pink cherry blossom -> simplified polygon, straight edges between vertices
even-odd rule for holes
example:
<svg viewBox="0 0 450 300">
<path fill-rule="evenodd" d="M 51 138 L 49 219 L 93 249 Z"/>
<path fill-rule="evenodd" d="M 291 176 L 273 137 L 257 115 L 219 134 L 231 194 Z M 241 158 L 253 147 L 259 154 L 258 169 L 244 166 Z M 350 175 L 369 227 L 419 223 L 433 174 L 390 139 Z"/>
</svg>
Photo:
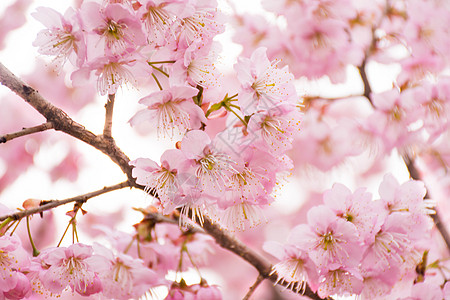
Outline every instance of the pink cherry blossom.
<svg viewBox="0 0 450 300">
<path fill-rule="evenodd" d="M 92 71 L 95 71 L 95 75 L 97 76 L 97 91 L 102 95 L 111 94 L 115 94 L 119 87 L 126 85 L 137 86 L 137 77 L 142 77 L 151 74 L 151 69 L 149 69 L 148 65 L 140 60 L 135 56 L 119 57 L 121 56 L 107 56 L 97 58 L 78 70 L 72 73 L 71 78 L 74 86 L 80 87 L 88 82 Z"/>
<path fill-rule="evenodd" d="M 32 14 L 37 20 L 44 24 L 47 28 L 39 32 L 37 37 L 33 45 L 39 47 L 38 51 L 42 54 L 54 56 L 53 62 L 56 64 L 56 68 L 61 68 L 65 63 L 69 59 L 73 65 L 80 67 L 86 61 L 86 50 L 85 39 L 81 30 L 77 13 L 73 9 L 69 8 L 63 16 L 58 12 L 50 8 L 43 7 L 39 7 L 36 12 Z"/>
<path fill-rule="evenodd" d="M 277 61 L 270 62 L 266 54 L 266 48 L 257 48 L 249 59 L 243 58 L 239 58 L 237 63 L 234 67 L 237 73 L 238 78 L 241 85 L 241 89 L 239 93 L 238 100 L 241 109 L 245 115 L 249 115 L 261 109 L 268 109 L 283 101 L 296 101 L 296 93 L 292 82 L 294 77 L 289 72 L 287 66 L 281 69 L 277 68 Z"/>
<path fill-rule="evenodd" d="M 91 60 L 95 57 L 107 55 L 120 55 L 134 51 L 137 47 L 145 45 L 146 38 L 143 32 L 141 23 L 134 13 L 121 4 L 110 4 L 104 7 L 95 2 L 84 2 L 80 10 L 80 14 L 82 19 L 85 30 L 91 34 L 88 37 L 88 59 Z"/>
<path fill-rule="evenodd" d="M 423 201 L 426 191 L 423 182 L 417 181 L 408 181 L 400 185 L 392 174 L 389 173 L 384 176 L 383 181 L 380 185 L 379 192 L 381 198 L 387 210 L 391 212 L 397 212 L 406 211 L 413 214 L 418 213 L 425 214 L 429 214 L 433 213 L 433 203 L 428 200 Z"/>
<path fill-rule="evenodd" d="M 305 290 L 307 283 L 313 290 L 317 290 L 318 280 L 318 273 L 314 264 L 305 251 L 300 248 L 293 245 L 284 245 L 274 242 L 265 242 L 263 247 L 265 251 L 275 256 L 275 257 L 281 261 L 272 266 L 272 273 L 277 275 L 277 281 L 282 283 L 286 282 L 287 284 L 286 288 L 290 289 L 297 292 Z"/>
<path fill-rule="evenodd" d="M 21 272 L 26 270 L 30 263 L 30 259 L 24 249 L 22 248 L 21 241 L 15 236 L 4 235 L 0 237 L 0 290 L 1 298 L 4 293 L 6 297 L 10 297 L 13 299 L 19 299 L 14 297 L 14 295 L 28 295 L 31 287 L 29 281 Z"/>
<path fill-rule="evenodd" d="M 139 103 L 146 105 L 148 108 L 138 111 L 130 121 L 131 125 L 146 121 L 149 122 L 156 127 L 158 135 L 173 137 L 175 132 L 180 134 L 184 134 L 186 130 L 193 129 L 199 129 L 202 123 L 206 124 L 206 119 L 204 113 L 200 107 L 193 102 L 192 98 L 198 94 L 198 90 L 189 86 L 173 86 L 169 88 L 161 91 L 155 92 L 141 99 Z"/>
<path fill-rule="evenodd" d="M 365 240 L 373 238 L 380 228 L 381 224 L 377 220 L 383 213 L 383 211 L 376 202 L 372 201 L 372 195 L 367 192 L 365 188 L 359 188 L 353 194 L 348 188 L 341 184 L 335 183 L 331 189 L 324 192 L 323 198 L 324 204 L 333 210 L 338 217 L 342 218 L 355 225 L 360 235 L 360 239 Z"/>
<path fill-rule="evenodd" d="M 325 297 L 336 294 L 343 295 L 348 295 L 359 294 L 363 288 L 363 279 L 359 273 L 356 268 L 339 268 L 327 270 L 327 272 L 321 275 L 320 281 L 318 289 L 318 293 L 320 297 Z"/>
<path fill-rule="evenodd" d="M 120 253 L 114 255 L 112 251 L 98 244 L 94 244 L 95 250 L 95 254 L 93 257 L 93 266 L 96 270 L 102 283 L 103 290 L 102 292 L 104 296 L 116 299 L 123 299 L 138 298 L 143 295 L 146 291 L 158 284 L 159 280 L 155 272 L 144 265 L 142 260 L 135 259 L 128 255 Z"/>
<path fill-rule="evenodd" d="M 158 166 L 156 163 L 149 159 L 143 158 L 139 158 L 129 163 L 134 166 L 132 175 L 136 178 L 137 183 L 145 186 L 152 191 L 156 192 L 161 202 L 161 207 L 163 212 L 168 213 L 174 209 L 174 203 L 175 197 L 178 197 L 180 193 L 179 189 L 183 183 L 178 175 L 180 174 L 184 174 L 189 167 L 190 163 L 179 149 L 170 149 L 165 151 L 161 157 L 161 166 Z"/>
<path fill-rule="evenodd" d="M 221 194 L 225 192 L 225 188 L 228 184 L 232 175 L 236 173 L 237 162 L 233 161 L 230 155 L 215 148 L 215 146 L 207 134 L 199 130 L 192 130 L 186 134 L 181 143 L 181 150 L 188 159 L 194 160 L 194 169 L 195 175 L 199 180 L 200 187 L 204 192 L 217 195 L 217 193 Z"/>
<path fill-rule="evenodd" d="M 164 45 L 168 37 L 173 36 L 172 27 L 177 18 L 176 15 L 182 8 L 183 4 L 168 0 L 143 0 L 138 12 L 143 23 L 148 37 L 149 44 Z"/>
<path fill-rule="evenodd" d="M 206 45 L 210 42 L 214 36 L 224 31 L 224 26 L 222 23 L 220 12 L 216 8 L 217 4 L 215 0 L 210 1 L 199 2 L 202 6 L 198 5 L 198 7 L 190 6 L 196 2 L 193 2 L 186 6 L 182 14 L 180 14 L 181 20 L 179 21 L 181 25 L 179 29 L 180 31 L 179 44 L 182 46 L 189 46 L 194 40 L 201 39 Z"/>
<path fill-rule="evenodd" d="M 353 224 L 336 217 L 334 213 L 326 206 L 316 206 L 309 210 L 308 215 L 308 225 L 304 224 L 299 225 L 291 231 L 289 239 L 290 243 L 308 251 L 308 255 L 320 269 L 330 269 L 342 266 L 351 267 L 357 266 L 362 255 L 360 242 L 358 240 L 358 236 L 356 228 Z"/>
<path fill-rule="evenodd" d="M 98 276 L 91 265 L 93 251 L 92 247 L 82 244 L 74 244 L 66 248 L 64 247 L 54 248 L 40 254 L 42 270 L 40 272 L 39 277 L 44 287 L 54 294 L 59 294 L 68 287 L 75 291 L 81 295 L 91 295 L 102 291 L 102 285 Z"/>
<path fill-rule="evenodd" d="M 276 155 L 283 153 L 292 147 L 292 142 L 295 136 L 300 130 L 301 114 L 295 106 L 287 104 L 281 104 L 272 107 L 265 111 L 253 115 L 250 119 L 248 126 L 248 131 L 257 136 L 258 140 L 251 142 L 258 148 Z"/>
</svg>

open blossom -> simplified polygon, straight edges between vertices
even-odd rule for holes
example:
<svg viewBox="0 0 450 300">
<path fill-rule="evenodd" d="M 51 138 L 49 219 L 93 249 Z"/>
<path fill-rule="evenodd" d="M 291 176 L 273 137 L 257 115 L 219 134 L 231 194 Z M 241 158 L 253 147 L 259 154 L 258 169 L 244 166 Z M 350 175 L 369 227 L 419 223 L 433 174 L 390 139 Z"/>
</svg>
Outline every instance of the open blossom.
<svg viewBox="0 0 450 300">
<path fill-rule="evenodd" d="M 292 147 L 292 143 L 293 139 L 300 129 L 300 124 L 301 116 L 300 112 L 296 110 L 296 107 L 287 103 L 283 103 L 272 107 L 265 111 L 256 114 L 251 117 L 248 126 L 248 131 L 255 135 L 259 138 L 254 143 L 255 147 L 268 152 L 274 155 L 278 155 L 283 153 Z"/>
<path fill-rule="evenodd" d="M 125 53 L 134 51 L 138 46 L 142 46 L 146 44 L 146 38 L 139 19 L 124 6 L 120 4 L 108 4 L 105 8 L 95 2 L 84 2 L 80 10 L 80 14 L 83 20 L 84 27 L 90 34 L 88 37 L 88 54 L 94 57 L 108 55 L 121 55 Z"/>
<path fill-rule="evenodd" d="M 69 58 L 70 62 L 79 67 L 83 64 L 86 58 L 86 47 L 83 34 L 79 26 L 79 21 L 76 13 L 73 9 L 69 8 L 63 16 L 58 12 L 51 8 L 43 7 L 38 7 L 35 13 L 32 13 L 32 16 L 45 25 L 48 28 L 39 32 L 37 37 L 33 44 L 35 46 L 39 47 L 38 51 L 42 54 L 54 56 L 53 60 L 57 68 L 61 68 Z"/>
<path fill-rule="evenodd" d="M 271 62 L 267 59 L 266 48 L 261 47 L 254 51 L 250 59 L 243 58 L 239 58 L 237 63 L 234 67 L 237 73 L 238 78 L 241 85 L 241 89 L 239 93 L 238 100 L 241 109 L 245 115 L 249 115 L 258 111 L 258 109 L 268 109 L 283 101 L 295 102 L 297 94 L 293 85 L 293 75 L 290 74 L 287 67 L 281 69 L 277 68 L 277 61 Z"/>
<path fill-rule="evenodd" d="M 103 289 L 102 293 L 106 298 L 122 299 L 126 300 L 131 298 L 136 299 L 143 295 L 149 289 L 159 284 L 159 280 L 156 273 L 144 265 L 142 260 L 138 259 L 135 259 L 128 255 L 120 253 L 114 255 L 112 251 L 98 244 L 94 244 L 95 252 L 93 264 L 98 272 L 102 283 Z"/>
<path fill-rule="evenodd" d="M 224 31 L 224 26 L 220 20 L 220 15 L 216 8 L 217 4 L 216 1 L 210 1 L 208 2 L 202 2 L 207 5 L 196 7 L 192 11 L 192 6 L 188 5 L 180 19 L 180 33 L 179 44 L 183 46 L 189 46 L 194 41 L 198 39 L 202 40 L 204 44 L 208 44 L 212 40 L 214 36 Z"/>
<path fill-rule="evenodd" d="M 378 216 L 383 214 L 383 209 L 377 205 L 377 202 L 372 201 L 372 195 L 367 192 L 365 188 L 359 188 L 353 194 L 348 188 L 341 184 L 335 183 L 332 188 L 324 193 L 324 204 L 333 210 L 338 217 L 342 218 L 355 225 L 362 240 L 371 239 L 379 231 L 381 224 L 377 220 Z"/>
<path fill-rule="evenodd" d="M 97 293 L 102 291 L 102 286 L 100 280 L 91 265 L 93 251 L 92 247 L 82 244 L 73 244 L 67 248 L 61 247 L 49 249 L 45 252 L 41 253 L 38 258 L 41 262 L 42 269 L 39 273 L 39 277 L 44 287 L 54 294 L 59 294 L 68 287 L 80 294 L 85 296 Z"/>
<path fill-rule="evenodd" d="M 174 130 L 183 135 L 187 129 L 199 129 L 202 123 L 207 123 L 204 113 L 200 107 L 193 102 L 192 98 L 198 94 L 198 90 L 189 86 L 173 86 L 168 89 L 163 90 L 152 93 L 146 97 L 143 98 L 138 102 L 147 106 L 145 109 L 138 111 L 130 121 L 131 126 L 141 122 L 149 122 L 156 127 L 158 135 L 174 137 Z"/>
<path fill-rule="evenodd" d="M 139 9 L 138 13 L 142 21 L 150 44 L 163 45 L 169 37 L 174 35 L 171 28 L 176 20 L 176 13 L 181 10 L 185 3 L 178 3 L 168 0 L 145 0 L 141 1 L 142 5 Z"/>
<path fill-rule="evenodd" d="M 192 159 L 194 162 L 194 169 L 195 175 L 199 180 L 199 185 L 204 192 L 214 195 L 222 194 L 229 182 L 232 175 L 236 173 L 237 164 L 230 155 L 215 148 L 214 144 L 205 132 L 198 130 L 192 130 L 186 134 L 181 143 L 181 150 L 188 159 Z"/>
<path fill-rule="evenodd" d="M 206 88 L 210 87 L 214 87 L 219 85 L 221 75 L 215 66 L 216 56 L 212 50 L 210 45 L 205 45 L 199 40 L 195 40 L 185 51 L 184 58 L 176 61 L 172 66 L 169 80 L 178 84 L 184 84 L 186 81 L 190 84 L 194 85 L 199 85 Z"/>
<path fill-rule="evenodd" d="M 299 225 L 292 230 L 288 239 L 290 243 L 308 251 L 309 256 L 320 269 L 326 269 L 337 268 L 341 266 L 350 267 L 355 267 L 359 262 L 362 255 L 362 251 L 358 237 L 356 227 L 352 224 L 339 218 L 327 207 L 321 205 L 310 209 L 307 216 L 309 225 L 303 224 Z"/>
<path fill-rule="evenodd" d="M 384 176 L 383 181 L 380 185 L 379 190 L 380 196 L 387 210 L 391 212 L 399 212 L 404 211 L 412 213 L 427 214 L 431 214 L 435 213 L 434 209 L 434 203 L 428 199 L 424 200 L 426 190 L 423 182 L 412 180 L 405 182 L 401 186 L 392 174 L 389 173 Z"/>
<path fill-rule="evenodd" d="M 25 295 L 31 291 L 29 280 L 20 272 L 30 264 L 30 260 L 22 246 L 20 240 L 14 236 L 4 235 L 0 237 L 0 299 L 2 299 L 3 294 L 11 296 L 15 294 L 19 295 L 21 294 Z"/>
</svg>

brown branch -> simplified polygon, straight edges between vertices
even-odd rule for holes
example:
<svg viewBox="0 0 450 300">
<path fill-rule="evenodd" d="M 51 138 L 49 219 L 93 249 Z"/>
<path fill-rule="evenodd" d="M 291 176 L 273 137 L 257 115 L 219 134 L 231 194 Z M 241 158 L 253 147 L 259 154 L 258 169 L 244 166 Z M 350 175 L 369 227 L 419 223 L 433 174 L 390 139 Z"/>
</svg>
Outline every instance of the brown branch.
<svg viewBox="0 0 450 300">
<path fill-rule="evenodd" d="M 365 57 L 361 65 L 357 67 L 360 75 L 363 82 L 364 87 L 364 91 L 363 95 L 368 99 L 372 106 L 373 106 L 373 103 L 370 96 L 372 92 L 365 68 L 366 68 L 366 59 Z"/>
<path fill-rule="evenodd" d="M 106 186 L 102 189 L 85 194 L 74 197 L 61 200 L 49 200 L 41 201 L 41 203 L 46 203 L 40 206 L 30 209 L 25 210 L 14 213 L 8 215 L 0 216 L 0 222 L 9 218 L 13 220 L 19 220 L 24 217 L 43 212 L 54 208 L 59 206 L 73 202 L 83 203 L 92 198 L 108 192 L 120 189 L 131 186 L 129 181 L 124 182 L 110 186 Z"/>
<path fill-rule="evenodd" d="M 433 220 L 436 227 L 440 233 L 447 247 L 448 251 L 450 251 L 450 235 L 445 225 L 442 221 L 442 220 L 438 211 L 436 210 L 436 214 L 430 215 Z M 421 180 L 421 177 L 419 172 L 415 165 L 415 163 L 414 159 L 407 155 L 404 155 L 403 158 L 409 172 L 411 178 L 415 180 Z M 425 199 L 431 199 L 427 188 L 427 192 L 424 198 Z"/>
<path fill-rule="evenodd" d="M 105 121 L 103 133 L 103 137 L 108 138 L 112 138 L 112 125 L 113 111 L 115 98 L 115 94 L 108 94 L 108 99 L 105 105 Z"/>
<path fill-rule="evenodd" d="M 20 131 L 8 134 L 6 134 L 0 137 L 0 143 L 6 143 L 6 142 L 19 137 L 31 134 L 48 130 L 53 128 L 53 124 L 51 122 L 47 122 L 40 125 L 28 128 L 24 128 Z"/>
<path fill-rule="evenodd" d="M 221 247 L 234 253 L 255 267 L 263 278 L 283 286 L 287 286 L 289 282 L 277 282 L 277 274 L 271 274 L 272 267 L 265 258 L 228 233 L 222 229 L 217 225 L 213 224 L 209 218 L 204 217 L 203 228 L 208 234 L 212 236 Z M 317 295 L 319 294 L 313 292 L 307 284 L 307 286 L 303 295 L 316 300 L 323 299 Z M 300 295 L 303 291 L 299 291 Z"/>
<path fill-rule="evenodd" d="M 251 296 L 254 292 L 256 289 L 264 279 L 264 277 L 260 274 L 259 274 L 254 284 L 250 287 L 248 292 L 247 293 L 244 297 L 243 300 L 249 300 Z"/>
<path fill-rule="evenodd" d="M 4 65 L 0 63 L 0 82 L 18 95 L 45 117 L 47 121 L 52 123 L 55 130 L 62 131 L 90 145 L 106 154 L 112 161 L 118 165 L 127 176 L 129 181 L 135 186 L 138 187 L 132 176 L 132 167 L 128 164 L 130 160 L 115 143 L 113 139 L 104 137 L 100 135 L 96 135 L 69 117 L 64 111 L 50 103 L 45 99 L 34 89 L 26 84 L 7 69 Z"/>
</svg>

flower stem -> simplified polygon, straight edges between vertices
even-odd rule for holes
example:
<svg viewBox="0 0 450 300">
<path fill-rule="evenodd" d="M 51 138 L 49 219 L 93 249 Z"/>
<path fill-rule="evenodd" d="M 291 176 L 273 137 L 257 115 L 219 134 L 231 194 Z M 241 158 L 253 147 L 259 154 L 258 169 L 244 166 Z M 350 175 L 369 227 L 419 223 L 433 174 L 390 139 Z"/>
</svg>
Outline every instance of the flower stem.
<svg viewBox="0 0 450 300">
<path fill-rule="evenodd" d="M 12 221 L 14 220 L 10 217 L 6 218 L 0 225 L 0 230 L 7 225 Z"/>
<path fill-rule="evenodd" d="M 31 246 L 32 246 L 33 252 L 33 257 L 35 257 L 39 255 L 40 253 L 37 249 L 32 238 L 30 227 L 29 220 L 30 217 L 28 215 L 26 218 L 27 230 Z"/>
</svg>

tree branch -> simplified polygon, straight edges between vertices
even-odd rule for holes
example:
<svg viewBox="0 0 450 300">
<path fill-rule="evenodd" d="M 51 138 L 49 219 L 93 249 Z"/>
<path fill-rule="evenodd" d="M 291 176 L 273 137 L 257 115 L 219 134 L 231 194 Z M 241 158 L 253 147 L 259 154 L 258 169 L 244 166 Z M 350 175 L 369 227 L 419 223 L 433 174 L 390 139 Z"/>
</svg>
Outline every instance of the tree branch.
<svg viewBox="0 0 450 300">
<path fill-rule="evenodd" d="M 108 138 L 112 138 L 112 125 L 113 111 L 115 98 L 115 94 L 108 94 L 108 99 L 105 105 L 105 111 L 106 109 L 105 116 L 105 121 L 103 133 L 103 137 Z"/>
<path fill-rule="evenodd" d="M 96 191 L 74 197 L 61 200 L 45 200 L 40 203 L 46 203 L 38 207 L 21 211 L 16 213 L 11 214 L 2 216 L 0 216 L 0 221 L 2 221 L 9 218 L 13 220 L 19 220 L 24 217 L 43 212 L 59 206 L 73 202 L 77 202 L 82 203 L 86 202 L 88 199 L 95 197 L 108 192 L 120 189 L 131 186 L 129 181 L 126 181 L 112 186 L 108 186 Z"/>
<path fill-rule="evenodd" d="M 203 228 L 208 234 L 212 236 L 221 247 L 234 253 L 255 267 L 264 279 L 268 279 L 274 283 L 277 283 L 277 275 L 275 274 L 270 275 L 272 267 L 266 260 L 266 259 L 259 254 L 231 235 L 226 231 L 225 231 L 218 226 L 212 223 L 210 219 L 204 216 Z M 303 295 L 316 300 L 323 299 L 317 295 L 319 294 L 313 292 L 307 284 L 307 286 Z M 286 286 L 290 283 L 287 282 L 278 282 L 279 285 Z M 303 291 L 298 291 L 300 295 Z"/>
<path fill-rule="evenodd" d="M 249 289 L 249 290 L 242 300 L 249 300 L 251 296 L 254 292 L 256 289 L 264 279 L 264 277 L 260 274 L 259 274 L 255 282 Z"/>
<path fill-rule="evenodd" d="M 24 128 L 20 131 L 4 135 L 0 137 L 0 143 L 6 143 L 6 142 L 19 137 L 31 134 L 48 130 L 53 128 L 53 124 L 51 122 L 47 122 L 40 125 L 28 128 Z"/>
<path fill-rule="evenodd" d="M 430 215 L 433 220 L 436 227 L 440 233 L 447 247 L 448 251 L 450 251 L 450 235 L 445 225 L 442 221 L 439 213 L 436 209 L 436 213 L 434 215 Z M 420 174 L 415 165 L 415 160 L 407 155 L 404 155 L 403 158 L 409 172 L 411 178 L 415 180 L 422 180 Z M 427 188 L 427 192 L 424 198 L 425 199 L 430 199 L 429 193 Z"/>
<path fill-rule="evenodd" d="M 52 123 L 55 129 L 66 133 L 90 145 L 106 154 L 113 162 L 117 164 L 126 175 L 134 187 L 139 187 L 132 176 L 132 167 L 128 164 L 130 160 L 115 143 L 113 139 L 104 138 L 102 135 L 96 135 L 69 117 L 64 111 L 50 103 L 45 99 L 35 90 L 18 78 L 2 64 L 0 62 L 0 82 L 18 95 L 45 117 L 47 121 Z"/>
</svg>

